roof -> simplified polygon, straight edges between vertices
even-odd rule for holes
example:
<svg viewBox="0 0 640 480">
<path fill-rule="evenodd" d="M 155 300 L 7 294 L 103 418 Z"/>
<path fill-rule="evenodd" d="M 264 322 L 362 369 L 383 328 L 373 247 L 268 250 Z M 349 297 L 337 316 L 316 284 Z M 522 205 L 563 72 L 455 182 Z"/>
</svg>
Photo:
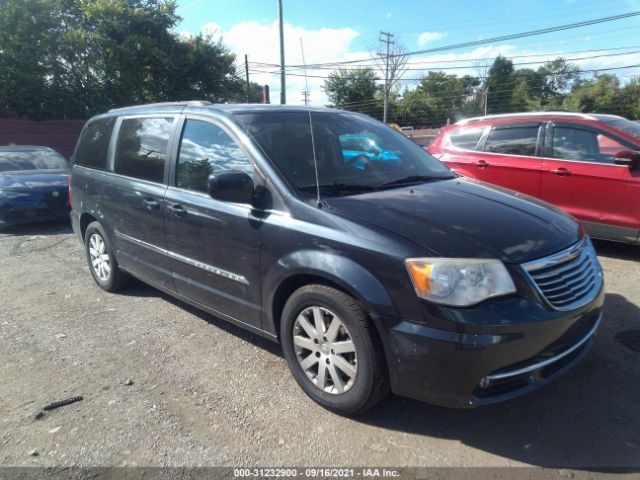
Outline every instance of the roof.
<svg viewBox="0 0 640 480">
<path fill-rule="evenodd" d="M 181 111 L 186 108 L 198 110 L 213 110 L 231 113 L 240 113 L 285 111 L 290 112 L 310 112 L 342 111 L 337 109 L 331 109 L 320 107 L 316 107 L 289 105 L 257 104 L 214 104 L 207 101 L 195 100 L 180 102 L 168 102 L 156 103 L 125 107 L 110 110 L 105 114 L 98 116 L 128 115 L 143 114 L 163 112 Z"/>
<path fill-rule="evenodd" d="M 456 123 L 455 125 L 466 125 L 472 123 L 476 123 L 485 121 L 515 118 L 540 117 L 555 118 L 577 118 L 587 120 L 600 120 L 598 117 L 602 116 L 613 117 L 612 115 L 608 115 L 588 114 L 576 112 L 541 111 L 543 112 L 532 112 L 514 113 L 491 115 L 464 119 Z"/>
</svg>

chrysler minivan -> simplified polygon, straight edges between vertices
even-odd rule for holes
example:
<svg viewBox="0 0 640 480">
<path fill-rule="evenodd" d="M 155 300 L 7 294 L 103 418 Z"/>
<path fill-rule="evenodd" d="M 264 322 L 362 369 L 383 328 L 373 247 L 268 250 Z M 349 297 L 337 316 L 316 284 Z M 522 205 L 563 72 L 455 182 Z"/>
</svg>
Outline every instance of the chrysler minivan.
<svg viewBox="0 0 640 480">
<path fill-rule="evenodd" d="M 446 406 L 466 408 L 509 399 L 539 387 L 570 369 L 584 356 L 601 321 L 604 295 L 602 273 L 592 243 L 582 227 L 567 214 L 543 202 L 457 175 L 399 133 L 367 116 L 340 110 L 262 105 L 212 105 L 205 102 L 185 102 L 124 108 L 91 118 L 83 129 L 72 161 L 70 187 L 73 228 L 83 243 L 91 275 L 100 288 L 115 292 L 135 277 L 176 298 L 281 344 L 294 378 L 307 395 L 326 408 L 345 415 L 360 413 L 378 403 L 390 392 Z M 364 135 L 399 158 L 392 162 L 363 155 L 345 159 L 339 138 Z"/>
</svg>

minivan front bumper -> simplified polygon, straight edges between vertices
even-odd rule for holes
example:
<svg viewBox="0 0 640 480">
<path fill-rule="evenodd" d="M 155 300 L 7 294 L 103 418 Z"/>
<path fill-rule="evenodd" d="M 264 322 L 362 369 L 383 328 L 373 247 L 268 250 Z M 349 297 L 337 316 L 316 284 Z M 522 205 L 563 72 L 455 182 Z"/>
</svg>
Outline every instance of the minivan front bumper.
<svg viewBox="0 0 640 480">
<path fill-rule="evenodd" d="M 429 312 L 445 319 L 454 319 L 458 329 L 445 330 L 434 328 L 425 323 L 396 318 L 378 316 L 374 318 L 384 343 L 394 393 L 419 400 L 450 407 L 469 408 L 511 399 L 535 389 L 558 377 L 576 365 L 589 349 L 601 322 L 605 291 L 602 287 L 589 304 L 570 312 L 551 311 L 533 301 L 522 298 L 511 298 L 494 302 L 493 308 L 469 309 L 438 308 Z"/>
</svg>

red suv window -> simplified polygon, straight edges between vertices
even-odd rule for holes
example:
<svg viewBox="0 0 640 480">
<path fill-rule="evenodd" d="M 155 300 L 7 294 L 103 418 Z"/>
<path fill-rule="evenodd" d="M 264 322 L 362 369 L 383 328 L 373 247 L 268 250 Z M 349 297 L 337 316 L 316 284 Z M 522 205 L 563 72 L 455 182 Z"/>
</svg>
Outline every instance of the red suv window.
<svg viewBox="0 0 640 480">
<path fill-rule="evenodd" d="M 484 150 L 488 152 L 498 153 L 508 155 L 535 156 L 538 133 L 539 126 L 525 126 L 521 127 L 494 127 L 488 137 Z"/>
</svg>

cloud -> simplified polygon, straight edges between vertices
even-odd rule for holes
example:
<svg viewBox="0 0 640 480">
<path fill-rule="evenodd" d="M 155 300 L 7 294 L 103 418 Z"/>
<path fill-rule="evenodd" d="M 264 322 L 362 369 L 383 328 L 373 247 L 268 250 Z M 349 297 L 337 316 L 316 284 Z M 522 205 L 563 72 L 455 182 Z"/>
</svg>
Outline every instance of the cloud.
<svg viewBox="0 0 640 480">
<path fill-rule="evenodd" d="M 418 44 L 422 47 L 426 45 L 427 43 L 446 38 L 448 35 L 448 33 L 438 32 L 422 32 L 418 37 Z"/>
<path fill-rule="evenodd" d="M 280 55 L 278 23 L 260 23 L 253 20 L 236 24 L 226 30 L 222 30 L 216 23 L 208 23 L 202 26 L 203 33 L 213 34 L 214 41 L 221 37 L 224 44 L 235 54 L 240 65 L 246 53 L 250 62 L 260 62 L 272 64 L 276 66 L 266 66 L 251 65 L 250 80 L 259 84 L 269 84 L 272 103 L 279 103 L 280 93 L 280 84 L 278 70 Z M 306 64 L 310 64 L 370 57 L 369 52 L 350 51 L 352 42 L 359 36 L 359 32 L 351 28 L 333 28 L 307 29 L 286 23 L 284 29 L 286 65 L 303 65 L 301 46 L 301 38 Z M 305 89 L 304 68 L 289 71 L 296 74 L 286 76 L 287 103 L 296 104 L 302 103 L 302 93 Z M 327 103 L 327 98 L 321 88 L 324 80 L 322 78 L 308 77 L 311 104 L 322 105 Z M 309 75 L 327 75 L 327 70 L 308 70 Z"/>
</svg>

